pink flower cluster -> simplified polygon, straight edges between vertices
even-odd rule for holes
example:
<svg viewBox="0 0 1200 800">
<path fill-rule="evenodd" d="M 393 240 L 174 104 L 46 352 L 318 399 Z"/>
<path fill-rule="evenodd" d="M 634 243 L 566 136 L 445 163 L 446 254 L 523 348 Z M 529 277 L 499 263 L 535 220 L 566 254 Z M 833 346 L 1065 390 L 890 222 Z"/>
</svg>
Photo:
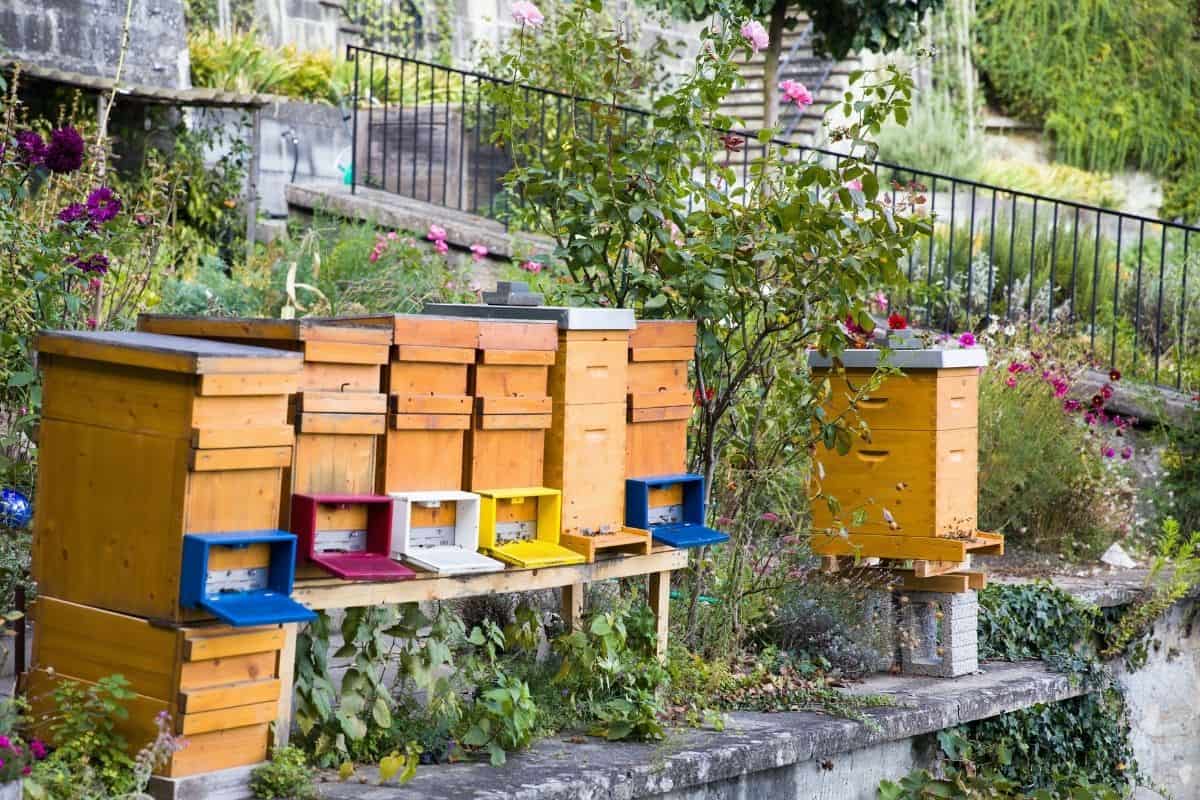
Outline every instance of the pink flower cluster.
<svg viewBox="0 0 1200 800">
<path fill-rule="evenodd" d="M 370 262 L 375 263 L 384 255 L 394 241 L 398 240 L 399 236 L 394 230 L 385 235 L 381 234 L 377 235 L 375 244 L 368 258 Z"/>
<path fill-rule="evenodd" d="M 751 20 L 744 23 L 740 29 L 740 34 L 756 55 L 759 51 L 766 49 L 769 44 L 769 36 L 767 31 L 761 23 L 755 20 Z"/>
<path fill-rule="evenodd" d="M 489 250 L 485 245 L 479 244 L 473 244 L 469 247 L 473 260 L 477 263 L 481 262 L 489 255 Z"/>
<path fill-rule="evenodd" d="M 793 80 L 783 80 L 778 87 L 783 94 L 783 101 L 793 103 L 802 108 L 812 105 L 814 100 L 811 94 L 804 84 Z"/>
<path fill-rule="evenodd" d="M 538 274 L 543 270 L 544 266 L 542 263 L 531 260 L 527 260 L 520 264 L 519 268 L 532 274 Z"/>
<path fill-rule="evenodd" d="M 449 249 L 446 241 L 447 233 L 443 227 L 436 224 L 430 224 L 426 238 L 434 243 L 435 251 L 442 255 L 446 255 Z"/>
</svg>

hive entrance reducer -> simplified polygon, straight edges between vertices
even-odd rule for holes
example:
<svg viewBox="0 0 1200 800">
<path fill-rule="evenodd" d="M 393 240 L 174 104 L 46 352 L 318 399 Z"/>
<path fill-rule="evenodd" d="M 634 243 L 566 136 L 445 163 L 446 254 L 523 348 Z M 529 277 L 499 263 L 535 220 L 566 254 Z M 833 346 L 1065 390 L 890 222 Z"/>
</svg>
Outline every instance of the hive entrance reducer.
<svg viewBox="0 0 1200 800">
<path fill-rule="evenodd" d="M 441 491 L 399 492 L 390 494 L 394 505 L 394 538 L 391 558 L 405 560 L 423 569 L 443 575 L 478 573 L 502 570 L 505 564 L 479 553 L 480 496 L 472 493 L 454 490 Z"/>
<path fill-rule="evenodd" d="M 393 525 L 393 506 L 391 497 L 380 495 L 297 494 L 293 495 L 291 524 L 298 537 L 301 557 L 338 577 L 354 580 L 393 580 L 415 577 L 414 571 L 390 559 Z"/>
<path fill-rule="evenodd" d="M 290 598 L 294 576 L 296 537 L 287 532 L 267 530 L 243 533 L 188 534 L 184 535 L 180 589 L 180 606 L 186 609 L 201 609 L 234 626 L 240 627 L 311 621 L 316 615 Z"/>
<path fill-rule="evenodd" d="M 585 563 L 584 556 L 560 544 L 561 494 L 558 490 L 541 487 L 489 490 L 480 492 L 480 521 L 479 536 L 481 549 L 494 558 L 519 567 L 542 567 Z"/>
<path fill-rule="evenodd" d="M 627 479 L 626 484 L 626 520 L 629 525 L 649 528 L 656 542 L 678 548 L 697 547 L 725 542 L 729 535 L 705 526 L 704 477 L 693 473 Z"/>
</svg>

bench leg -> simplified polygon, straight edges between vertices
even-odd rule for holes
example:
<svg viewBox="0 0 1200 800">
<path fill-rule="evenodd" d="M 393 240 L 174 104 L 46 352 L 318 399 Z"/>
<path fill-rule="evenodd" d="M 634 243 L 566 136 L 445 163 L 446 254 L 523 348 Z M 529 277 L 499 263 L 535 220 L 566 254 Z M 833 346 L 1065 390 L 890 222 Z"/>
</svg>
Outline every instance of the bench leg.
<svg viewBox="0 0 1200 800">
<path fill-rule="evenodd" d="M 561 601 L 562 617 L 569 631 L 579 630 L 582 626 L 583 616 L 584 596 L 586 589 L 586 584 L 582 583 L 564 585 L 561 590 Z"/>
<path fill-rule="evenodd" d="M 288 744 L 292 719 L 296 654 L 299 623 L 283 624 L 284 642 L 279 652 L 277 670 L 280 683 L 280 693 L 274 731 L 275 747 L 284 747 Z"/>
<path fill-rule="evenodd" d="M 668 570 L 649 574 L 649 597 L 650 607 L 656 618 L 656 629 L 657 651 L 660 660 L 665 660 L 667 654 L 669 631 L 670 583 L 671 571 Z"/>
</svg>

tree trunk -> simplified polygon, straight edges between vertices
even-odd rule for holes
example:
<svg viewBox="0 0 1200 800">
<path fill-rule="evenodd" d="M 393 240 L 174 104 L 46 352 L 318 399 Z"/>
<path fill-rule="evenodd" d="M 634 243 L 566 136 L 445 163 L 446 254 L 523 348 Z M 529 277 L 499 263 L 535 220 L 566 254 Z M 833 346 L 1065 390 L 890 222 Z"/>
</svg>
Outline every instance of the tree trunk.
<svg viewBox="0 0 1200 800">
<path fill-rule="evenodd" d="M 780 63 L 787 8 L 787 0 L 779 0 L 772 9 L 769 25 L 769 43 L 766 52 L 763 74 L 763 127 L 774 127 L 778 120 L 778 90 Z"/>
</svg>

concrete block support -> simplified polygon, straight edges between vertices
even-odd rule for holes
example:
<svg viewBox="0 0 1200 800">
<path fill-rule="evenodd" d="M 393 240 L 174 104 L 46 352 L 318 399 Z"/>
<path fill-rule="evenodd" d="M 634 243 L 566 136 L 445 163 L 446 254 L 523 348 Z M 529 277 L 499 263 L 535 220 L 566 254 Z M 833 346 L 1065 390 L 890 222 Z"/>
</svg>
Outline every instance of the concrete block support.
<svg viewBox="0 0 1200 800">
<path fill-rule="evenodd" d="M 147 788 L 147 794 L 155 800 L 252 800 L 255 796 L 250 787 L 251 774 L 258 764 L 221 770 L 180 778 L 152 777 Z"/>
<path fill-rule="evenodd" d="M 978 599 L 975 590 L 963 593 L 910 592 L 903 595 L 907 602 L 902 603 L 901 626 L 901 667 L 904 674 L 943 677 L 957 677 L 978 671 Z"/>
</svg>

